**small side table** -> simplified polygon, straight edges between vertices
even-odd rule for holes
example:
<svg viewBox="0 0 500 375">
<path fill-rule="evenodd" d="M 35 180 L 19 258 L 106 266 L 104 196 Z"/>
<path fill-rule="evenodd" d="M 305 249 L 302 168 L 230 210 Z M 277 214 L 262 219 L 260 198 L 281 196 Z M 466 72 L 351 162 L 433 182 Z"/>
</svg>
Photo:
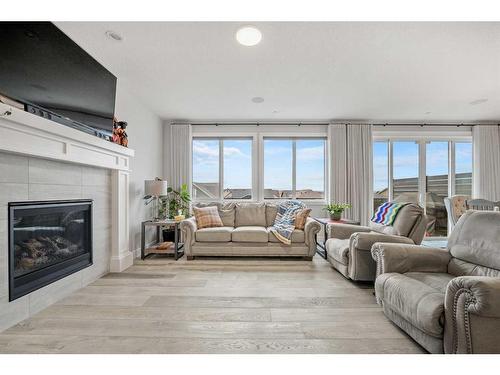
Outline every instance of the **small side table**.
<svg viewBox="0 0 500 375">
<path fill-rule="evenodd" d="M 166 219 L 168 220 L 150 220 L 142 222 L 141 239 L 141 259 L 144 259 L 149 256 L 153 254 L 173 254 L 175 259 L 176 260 L 183 256 L 184 252 L 180 250 L 184 247 L 184 244 L 180 242 L 180 222 L 173 220 Z M 174 232 L 175 230 L 173 249 L 162 250 L 154 248 L 145 249 L 145 243 L 146 227 L 148 226 L 152 226 L 156 227 L 157 240 L 157 244 L 161 243 L 161 229 L 174 227 Z"/>
<path fill-rule="evenodd" d="M 328 234 L 327 229 L 328 224 L 341 224 L 360 225 L 360 221 L 348 220 L 350 219 L 333 220 L 329 218 L 324 218 L 312 217 L 312 219 L 318 222 L 323 226 L 324 234 L 323 243 L 318 242 L 317 236 L 316 234 L 317 253 L 325 259 L 327 259 L 327 255 L 326 242 L 328 238 Z"/>
</svg>

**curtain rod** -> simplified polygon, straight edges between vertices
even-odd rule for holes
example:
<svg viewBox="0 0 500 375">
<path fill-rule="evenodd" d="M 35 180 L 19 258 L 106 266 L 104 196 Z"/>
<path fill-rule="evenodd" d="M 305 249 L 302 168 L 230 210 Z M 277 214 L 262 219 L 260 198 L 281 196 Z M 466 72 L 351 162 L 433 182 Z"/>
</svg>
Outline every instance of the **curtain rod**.
<svg viewBox="0 0 500 375">
<path fill-rule="evenodd" d="M 197 126 L 203 125 L 216 126 L 220 126 L 243 125 L 264 126 L 281 125 L 290 125 L 294 126 L 311 125 L 330 125 L 326 122 L 194 122 L 190 125 Z"/>
<path fill-rule="evenodd" d="M 190 125 L 197 126 L 220 126 L 243 125 L 262 126 L 285 125 L 297 126 L 316 125 L 343 124 L 348 125 L 354 124 L 350 122 L 334 122 L 330 123 L 326 122 L 194 122 Z M 483 125 L 500 126 L 500 124 L 491 123 L 487 124 L 467 123 L 372 123 L 371 125 L 379 127 L 394 126 L 417 126 L 421 127 L 430 126 L 436 127 L 443 126 L 453 126 L 457 127 L 466 126 Z M 354 123 L 355 124 L 371 124 L 367 123 L 358 122 L 360 123 Z"/>
</svg>

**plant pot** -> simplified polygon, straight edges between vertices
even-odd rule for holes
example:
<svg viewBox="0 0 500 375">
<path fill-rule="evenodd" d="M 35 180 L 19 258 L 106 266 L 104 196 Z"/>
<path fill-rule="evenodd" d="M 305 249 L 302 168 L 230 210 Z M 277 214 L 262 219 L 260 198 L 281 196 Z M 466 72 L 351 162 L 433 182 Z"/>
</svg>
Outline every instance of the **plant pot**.
<svg viewBox="0 0 500 375">
<path fill-rule="evenodd" d="M 330 213 L 330 219 L 336 221 L 337 221 L 341 220 L 342 212 L 336 212 L 334 213 Z"/>
</svg>

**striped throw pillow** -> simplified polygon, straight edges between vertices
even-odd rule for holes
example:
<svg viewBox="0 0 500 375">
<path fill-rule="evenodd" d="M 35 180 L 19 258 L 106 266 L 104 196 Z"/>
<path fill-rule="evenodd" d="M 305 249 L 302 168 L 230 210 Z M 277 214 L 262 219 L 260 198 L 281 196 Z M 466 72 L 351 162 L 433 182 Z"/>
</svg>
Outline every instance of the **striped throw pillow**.
<svg viewBox="0 0 500 375">
<path fill-rule="evenodd" d="M 211 206 L 209 207 L 198 208 L 194 207 L 194 213 L 198 228 L 200 229 L 204 228 L 217 227 L 222 227 L 223 223 L 219 215 L 217 206 Z"/>
<path fill-rule="evenodd" d="M 311 209 L 310 208 L 306 208 L 297 212 L 295 218 L 295 228 L 298 229 L 303 230 L 305 227 L 305 225 L 307 218 L 309 215 L 311 211 Z"/>
</svg>

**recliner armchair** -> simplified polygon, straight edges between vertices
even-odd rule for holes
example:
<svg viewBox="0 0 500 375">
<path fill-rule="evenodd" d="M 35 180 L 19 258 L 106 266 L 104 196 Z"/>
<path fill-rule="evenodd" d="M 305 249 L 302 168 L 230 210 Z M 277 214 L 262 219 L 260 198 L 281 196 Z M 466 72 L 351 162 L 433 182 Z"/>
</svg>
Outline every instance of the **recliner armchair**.
<svg viewBox="0 0 500 375">
<path fill-rule="evenodd" d="M 416 204 L 408 204 L 399 211 L 392 226 L 388 226 L 370 222 L 370 226 L 360 226 L 337 223 L 329 224 L 327 230 L 329 239 L 326 241 L 327 259 L 333 267 L 346 277 L 356 281 L 374 281 L 376 273 L 376 264 L 372 258 L 371 253 L 372 245 L 377 242 L 386 242 L 412 244 L 420 244 L 424 236 L 427 222 L 423 209 Z"/>
<path fill-rule="evenodd" d="M 375 283 L 376 298 L 378 303 L 382 305 L 385 315 L 428 351 L 432 353 L 500 353 L 500 212 L 476 211 L 467 211 L 458 221 L 449 239 L 447 249 L 440 249 L 404 244 L 375 243 L 372 249 L 372 255 L 377 263 L 377 277 Z"/>
</svg>

